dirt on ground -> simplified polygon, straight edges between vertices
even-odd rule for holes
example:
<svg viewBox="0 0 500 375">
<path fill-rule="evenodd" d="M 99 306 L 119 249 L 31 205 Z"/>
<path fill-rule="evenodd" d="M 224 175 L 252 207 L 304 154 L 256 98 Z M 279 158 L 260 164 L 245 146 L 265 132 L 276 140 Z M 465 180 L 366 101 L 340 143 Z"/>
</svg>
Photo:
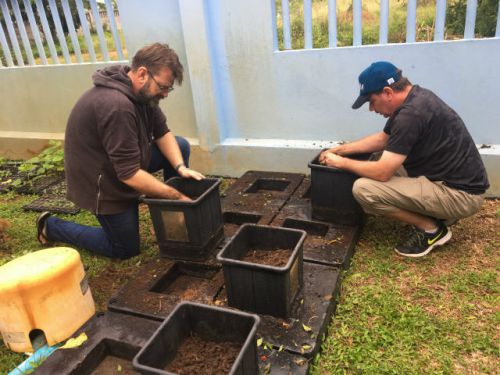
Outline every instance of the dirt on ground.
<svg viewBox="0 0 500 375">
<path fill-rule="evenodd" d="M 112 295 L 120 289 L 138 270 L 137 266 L 133 265 L 126 267 L 119 267 L 113 263 L 111 263 L 104 268 L 98 275 L 89 278 L 89 285 L 93 295 L 96 305 L 96 309 L 99 311 L 107 311 L 107 304 Z"/>
</svg>

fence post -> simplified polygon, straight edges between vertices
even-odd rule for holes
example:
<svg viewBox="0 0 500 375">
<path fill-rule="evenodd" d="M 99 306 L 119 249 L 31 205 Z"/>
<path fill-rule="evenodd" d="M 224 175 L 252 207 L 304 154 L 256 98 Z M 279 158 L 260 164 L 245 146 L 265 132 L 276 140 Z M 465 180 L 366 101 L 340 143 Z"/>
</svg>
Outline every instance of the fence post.
<svg viewBox="0 0 500 375">
<path fill-rule="evenodd" d="M 221 138 L 219 131 L 219 125 L 223 126 L 224 109 L 220 83 L 220 71 L 217 66 L 217 42 L 214 40 L 218 37 L 210 34 L 214 32 L 209 19 L 209 4 L 204 0 L 179 1 L 179 8 L 181 16 L 183 33 L 192 91 L 200 147 L 211 152 L 215 149 Z"/>
</svg>

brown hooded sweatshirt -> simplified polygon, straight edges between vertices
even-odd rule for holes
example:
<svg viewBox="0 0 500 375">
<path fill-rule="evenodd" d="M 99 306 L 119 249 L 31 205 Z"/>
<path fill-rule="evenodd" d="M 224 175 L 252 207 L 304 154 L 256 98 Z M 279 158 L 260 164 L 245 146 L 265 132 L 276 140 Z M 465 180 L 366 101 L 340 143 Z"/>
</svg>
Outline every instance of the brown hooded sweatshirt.
<svg viewBox="0 0 500 375">
<path fill-rule="evenodd" d="M 152 106 L 138 102 L 132 91 L 132 84 L 128 74 L 130 67 L 117 65 L 96 71 L 93 76 L 94 87 L 84 93 L 75 105 L 69 117 L 65 135 L 65 169 L 67 185 L 67 198 L 79 206 L 96 214 L 114 214 L 122 212 L 136 202 L 139 193 L 120 181 L 132 176 L 140 169 L 147 169 L 151 156 L 152 141 L 163 136 L 169 131 L 165 116 L 158 106 Z"/>
</svg>

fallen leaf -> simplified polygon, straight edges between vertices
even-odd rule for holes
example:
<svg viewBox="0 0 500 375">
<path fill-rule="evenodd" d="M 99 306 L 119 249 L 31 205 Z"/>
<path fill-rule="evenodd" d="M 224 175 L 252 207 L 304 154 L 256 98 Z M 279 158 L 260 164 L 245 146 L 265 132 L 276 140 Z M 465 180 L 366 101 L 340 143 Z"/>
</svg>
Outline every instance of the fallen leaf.
<svg viewBox="0 0 500 375">
<path fill-rule="evenodd" d="M 68 339 L 64 345 L 59 348 L 62 349 L 69 349 L 81 346 L 86 340 L 87 342 L 87 337 L 86 333 L 82 332 L 78 337 Z"/>
<path fill-rule="evenodd" d="M 299 366 L 303 366 L 305 363 L 305 359 L 296 359 L 294 360 L 295 364 L 297 364 Z"/>
<path fill-rule="evenodd" d="M 309 332 L 313 329 L 312 328 L 304 324 L 302 324 L 304 331 Z"/>
<path fill-rule="evenodd" d="M 300 353 L 303 354 L 307 351 L 311 349 L 312 348 L 311 345 L 308 345 L 307 344 L 303 345 L 300 349 Z"/>
<path fill-rule="evenodd" d="M 260 337 L 257 341 L 257 347 L 260 347 L 262 345 L 263 339 L 261 338 Z"/>
</svg>

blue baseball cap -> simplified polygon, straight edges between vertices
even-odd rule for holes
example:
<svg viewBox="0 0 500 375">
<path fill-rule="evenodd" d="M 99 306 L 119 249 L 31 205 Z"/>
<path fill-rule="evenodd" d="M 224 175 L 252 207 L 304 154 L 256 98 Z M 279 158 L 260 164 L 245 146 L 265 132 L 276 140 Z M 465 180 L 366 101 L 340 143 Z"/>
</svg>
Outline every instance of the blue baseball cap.
<svg viewBox="0 0 500 375">
<path fill-rule="evenodd" d="M 401 70 L 398 74 L 398 69 L 392 63 L 384 61 L 380 61 L 373 63 L 359 75 L 360 93 L 358 97 L 352 106 L 353 109 L 358 109 L 369 100 L 371 94 L 379 91 L 397 81 L 401 78 Z"/>
</svg>

